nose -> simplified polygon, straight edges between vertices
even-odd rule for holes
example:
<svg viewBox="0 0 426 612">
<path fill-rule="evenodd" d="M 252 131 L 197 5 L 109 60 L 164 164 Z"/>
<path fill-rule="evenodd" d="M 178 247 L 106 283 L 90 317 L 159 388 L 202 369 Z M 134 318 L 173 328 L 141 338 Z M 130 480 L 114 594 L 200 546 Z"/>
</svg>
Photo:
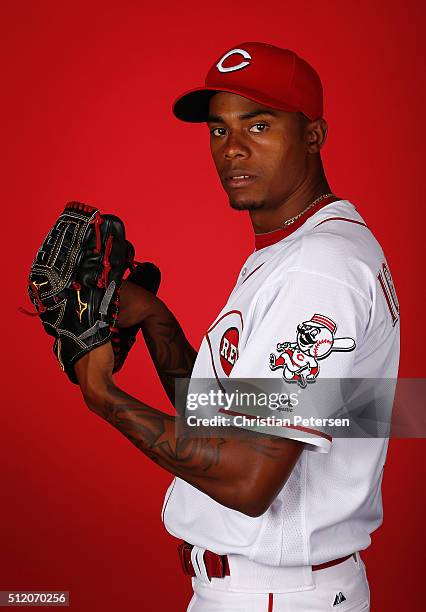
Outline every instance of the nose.
<svg viewBox="0 0 426 612">
<path fill-rule="evenodd" d="M 246 158 L 250 156 L 250 151 L 244 140 L 243 136 L 237 132 L 230 131 L 226 140 L 224 148 L 224 157 L 227 159 Z"/>
</svg>

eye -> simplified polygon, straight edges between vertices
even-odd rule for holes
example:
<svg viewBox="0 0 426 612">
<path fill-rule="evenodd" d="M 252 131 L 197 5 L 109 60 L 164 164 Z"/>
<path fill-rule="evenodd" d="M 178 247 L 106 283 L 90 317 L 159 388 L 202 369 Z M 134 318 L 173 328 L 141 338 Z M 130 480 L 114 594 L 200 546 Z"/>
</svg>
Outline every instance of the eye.
<svg viewBox="0 0 426 612">
<path fill-rule="evenodd" d="M 269 126 L 265 123 L 257 123 L 251 127 L 250 130 L 251 132 L 258 133 L 265 131 Z"/>
<path fill-rule="evenodd" d="M 225 135 L 226 131 L 226 129 L 225 128 L 217 127 L 218 128 L 214 128 L 210 129 L 210 134 L 214 136 L 220 137 Z"/>
</svg>

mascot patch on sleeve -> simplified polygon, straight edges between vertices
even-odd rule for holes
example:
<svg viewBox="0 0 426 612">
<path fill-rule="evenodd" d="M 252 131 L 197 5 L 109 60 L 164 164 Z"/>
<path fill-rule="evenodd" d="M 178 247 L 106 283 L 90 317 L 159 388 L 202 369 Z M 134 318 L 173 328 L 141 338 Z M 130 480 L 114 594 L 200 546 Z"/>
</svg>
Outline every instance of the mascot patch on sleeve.
<svg viewBox="0 0 426 612">
<path fill-rule="evenodd" d="M 337 326 L 333 320 L 321 314 L 314 314 L 310 320 L 297 325 L 297 334 L 295 342 L 284 341 L 277 344 L 276 349 L 279 354 L 270 353 L 270 366 L 271 370 L 283 369 L 283 378 L 289 382 L 295 382 L 304 389 L 308 384 L 314 382 L 320 370 L 318 361 L 327 358 L 334 351 L 352 351 L 355 347 L 355 341 L 351 338 L 334 338 Z"/>
</svg>

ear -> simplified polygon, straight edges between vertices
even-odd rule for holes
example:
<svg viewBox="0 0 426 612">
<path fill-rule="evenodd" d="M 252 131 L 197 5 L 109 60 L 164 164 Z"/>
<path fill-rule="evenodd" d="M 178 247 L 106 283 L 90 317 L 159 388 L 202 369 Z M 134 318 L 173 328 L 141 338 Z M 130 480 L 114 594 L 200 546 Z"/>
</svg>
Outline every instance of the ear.
<svg viewBox="0 0 426 612">
<path fill-rule="evenodd" d="M 332 351 L 350 351 L 354 349 L 356 345 L 354 340 L 351 338 L 337 338 L 336 340 L 335 338 L 332 347 Z"/>
<path fill-rule="evenodd" d="M 328 126 L 325 120 L 321 118 L 309 123 L 306 128 L 307 141 L 308 147 L 308 152 L 313 154 L 319 152 L 323 146 L 326 140 L 328 131 Z"/>
</svg>

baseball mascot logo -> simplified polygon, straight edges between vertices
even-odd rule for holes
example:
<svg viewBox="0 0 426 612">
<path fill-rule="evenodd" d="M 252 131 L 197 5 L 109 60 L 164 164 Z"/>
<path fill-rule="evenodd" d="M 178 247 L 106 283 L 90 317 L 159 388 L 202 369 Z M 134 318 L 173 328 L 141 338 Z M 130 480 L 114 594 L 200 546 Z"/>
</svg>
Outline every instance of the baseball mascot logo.
<svg viewBox="0 0 426 612">
<path fill-rule="evenodd" d="M 289 382 L 295 382 L 304 389 L 308 384 L 314 382 L 319 373 L 319 361 L 328 357 L 334 351 L 352 351 L 355 347 L 355 341 L 351 338 L 334 338 L 337 327 L 336 322 L 321 314 L 314 314 L 311 319 L 298 325 L 296 341 L 292 343 L 285 341 L 277 344 L 278 355 L 270 353 L 270 370 L 283 369 L 283 378 Z"/>
</svg>

